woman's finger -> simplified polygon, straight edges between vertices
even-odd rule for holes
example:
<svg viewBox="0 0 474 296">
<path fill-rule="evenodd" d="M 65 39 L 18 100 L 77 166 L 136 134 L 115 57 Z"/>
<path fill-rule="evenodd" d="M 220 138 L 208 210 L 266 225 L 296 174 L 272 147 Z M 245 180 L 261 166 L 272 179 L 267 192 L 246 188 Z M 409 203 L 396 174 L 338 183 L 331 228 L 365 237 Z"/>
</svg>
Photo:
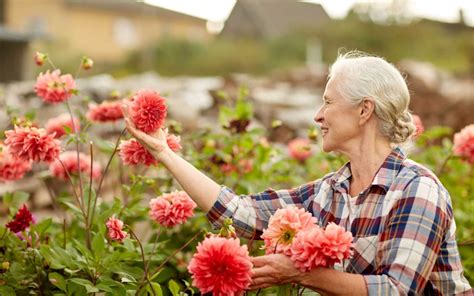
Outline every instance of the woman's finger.
<svg viewBox="0 0 474 296">
<path fill-rule="evenodd" d="M 252 279 L 261 277 L 265 277 L 271 274 L 272 272 L 272 268 L 268 266 L 264 266 L 260 267 L 255 267 L 252 269 L 253 275 L 252 274 Z"/>
<path fill-rule="evenodd" d="M 125 121 L 126 123 L 126 127 L 130 134 L 134 137 L 139 141 L 143 143 L 144 142 L 149 142 L 150 139 L 148 139 L 150 136 L 140 130 L 136 129 L 130 119 L 126 119 Z"/>
<path fill-rule="evenodd" d="M 128 112 L 129 108 L 129 107 L 127 103 L 125 101 L 121 106 L 122 111 L 124 118 L 130 118 L 129 111 Z"/>
<path fill-rule="evenodd" d="M 254 290 L 269 287 L 273 285 L 275 280 L 269 277 L 259 277 L 261 278 L 253 279 L 249 287 L 249 290 Z"/>
<path fill-rule="evenodd" d="M 251 257 L 250 259 L 254 267 L 260 267 L 265 265 L 269 263 L 268 256 L 260 256 L 256 257 Z"/>
</svg>

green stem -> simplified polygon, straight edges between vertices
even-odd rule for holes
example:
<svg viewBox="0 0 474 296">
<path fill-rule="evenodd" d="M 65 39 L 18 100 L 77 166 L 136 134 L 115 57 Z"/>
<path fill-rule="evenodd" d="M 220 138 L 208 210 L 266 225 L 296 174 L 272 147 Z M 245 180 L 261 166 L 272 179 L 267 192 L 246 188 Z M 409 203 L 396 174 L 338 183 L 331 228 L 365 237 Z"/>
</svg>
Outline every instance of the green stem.
<svg viewBox="0 0 474 296">
<path fill-rule="evenodd" d="M 302 296 L 305 289 L 305 287 L 302 287 L 302 288 L 298 295 L 301 296 Z"/>
<path fill-rule="evenodd" d="M 149 261 L 151 261 L 151 257 L 152 257 L 156 249 L 157 244 L 160 236 L 161 234 L 162 228 L 159 228 L 158 232 L 155 239 L 152 250 L 151 252 Z"/>
<path fill-rule="evenodd" d="M 82 203 L 84 202 L 83 189 L 83 183 L 82 176 L 80 168 L 80 157 L 79 152 L 80 154 L 79 139 L 79 132 L 77 128 L 76 127 L 70 105 L 69 100 L 66 100 L 66 105 L 69 113 L 74 134 L 76 139 L 75 140 L 76 148 L 77 168 L 79 180 L 79 183 L 80 195 Z"/>
<path fill-rule="evenodd" d="M 126 130 L 127 129 L 123 129 L 116 142 L 116 144 L 113 152 L 110 157 L 99 182 L 98 188 L 96 194 L 93 205 L 92 210 L 90 222 L 91 226 L 93 224 L 95 212 L 96 210 L 97 200 L 100 194 L 101 189 L 102 187 L 103 181 L 110 165 L 115 154 L 116 154 L 118 146 L 120 142 L 121 137 L 125 134 Z"/>
<path fill-rule="evenodd" d="M 51 59 L 50 59 L 48 55 L 47 59 L 48 63 L 52 66 L 55 71 L 57 68 L 53 63 Z"/>
<path fill-rule="evenodd" d="M 196 233 L 191 239 L 178 249 L 176 250 L 169 256 L 157 267 L 155 272 L 152 274 L 154 275 L 159 272 L 164 265 L 179 252 L 181 251 L 197 238 L 201 233 L 202 235 L 202 231 L 200 231 Z"/>
<path fill-rule="evenodd" d="M 436 175 L 439 177 L 440 177 L 448 162 L 452 157 L 453 155 L 453 153 L 452 150 L 444 160 L 442 164 L 438 170 Z"/>
<path fill-rule="evenodd" d="M 83 213 L 84 219 L 86 216 L 86 212 L 85 214 L 84 209 L 81 203 L 78 195 L 75 189 L 74 184 L 72 181 L 72 178 L 64 164 L 59 157 L 58 159 L 57 159 L 62 166 L 65 171 L 67 175 L 68 180 L 69 180 L 75 197 L 79 207 L 80 208 L 82 213 Z M 86 222 L 87 220 L 84 222 Z"/>
<path fill-rule="evenodd" d="M 76 73 L 74 77 L 75 80 L 77 80 L 79 76 L 80 71 L 82 67 L 82 60 L 81 58 L 81 63 L 79 63 L 79 65 L 76 71 Z"/>
<path fill-rule="evenodd" d="M 133 231 L 130 226 L 128 226 L 131 236 L 133 236 L 139 245 L 143 263 L 144 265 L 144 275 L 146 280 L 150 286 L 151 289 L 154 296 L 156 296 L 156 294 L 150 280 L 148 272 L 148 266 L 145 256 L 144 250 L 140 240 L 139 239 Z"/>
<path fill-rule="evenodd" d="M 66 249 L 66 244 L 67 240 L 66 235 L 66 220 L 64 217 L 63 222 L 63 249 Z"/>
<path fill-rule="evenodd" d="M 463 242 L 458 243 L 458 246 L 461 246 L 474 245 L 474 239 L 469 239 L 471 240 L 467 240 Z"/>
<path fill-rule="evenodd" d="M 86 212 L 87 214 L 87 218 L 90 217 L 91 201 L 92 187 L 93 167 L 93 143 L 94 142 L 90 141 L 90 163 L 89 184 L 89 188 L 87 206 Z M 90 240 L 91 234 L 91 223 L 88 218 L 86 221 L 86 236 L 87 246 L 90 251 L 91 249 L 91 238 Z"/>
</svg>

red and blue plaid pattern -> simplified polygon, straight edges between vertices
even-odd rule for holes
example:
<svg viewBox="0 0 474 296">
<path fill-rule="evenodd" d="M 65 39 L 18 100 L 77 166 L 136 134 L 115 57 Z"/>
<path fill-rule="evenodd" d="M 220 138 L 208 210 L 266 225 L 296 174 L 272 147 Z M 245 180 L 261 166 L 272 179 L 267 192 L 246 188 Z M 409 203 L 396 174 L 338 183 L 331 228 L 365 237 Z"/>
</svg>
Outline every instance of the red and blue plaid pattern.
<svg viewBox="0 0 474 296">
<path fill-rule="evenodd" d="M 396 147 L 387 158 L 377 173 L 371 185 L 357 196 L 355 217 L 350 225 L 348 202 L 351 173 L 349 162 L 336 172 L 327 175 L 321 179 L 311 182 L 290 190 L 278 190 L 268 189 L 262 193 L 250 195 L 237 195 L 228 188 L 223 186 L 216 202 L 207 215 L 214 227 L 220 227 L 225 218 L 232 218 L 238 234 L 243 237 L 258 239 L 267 225 L 269 218 L 277 209 L 292 205 L 305 208 L 317 219 L 321 227 L 325 227 L 330 221 L 349 229 L 354 237 L 354 256 L 344 264 L 344 271 L 364 275 L 369 295 L 413 295 L 417 294 L 436 295 L 473 294 L 472 289 L 463 275 L 462 268 L 455 238 L 455 223 L 449 194 L 433 173 L 422 166 L 406 158 L 400 149 Z"/>
</svg>

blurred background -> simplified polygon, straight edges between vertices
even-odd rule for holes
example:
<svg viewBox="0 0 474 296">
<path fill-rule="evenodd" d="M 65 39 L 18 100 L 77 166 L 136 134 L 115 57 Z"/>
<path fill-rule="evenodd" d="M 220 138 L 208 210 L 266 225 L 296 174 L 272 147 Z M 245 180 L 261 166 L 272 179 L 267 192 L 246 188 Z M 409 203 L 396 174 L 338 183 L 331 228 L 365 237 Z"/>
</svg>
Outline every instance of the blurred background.
<svg viewBox="0 0 474 296">
<path fill-rule="evenodd" d="M 0 125 L 3 131 L 12 127 L 13 117 L 32 119 L 41 126 L 49 119 L 65 111 L 65 106 L 45 103 L 33 92 L 37 74 L 55 68 L 50 63 L 38 68 L 32 59 L 37 51 L 47 53 L 56 67 L 75 76 L 79 95 L 70 100 L 75 114 L 85 123 L 88 103 L 127 98 L 135 91 L 144 88 L 157 90 L 167 98 L 169 127 L 183 137 L 184 156 L 222 183 L 243 193 L 260 191 L 269 186 L 283 188 L 318 178 L 343 164 L 339 159 L 325 153 L 317 153 L 305 165 L 282 158 L 273 163 L 269 162 L 272 146 L 286 148 L 286 143 L 297 137 L 317 136 L 313 120 L 324 90 L 328 68 L 340 52 L 356 49 L 384 57 L 398 67 L 406 77 L 412 96 L 410 109 L 420 117 L 427 132 L 418 139 L 415 159 L 437 172 L 444 172 L 442 180 L 452 195 L 460 240 L 471 242 L 461 249 L 464 264 L 470 280 L 474 279 L 474 250 L 472 246 L 473 231 L 474 189 L 472 165 L 456 160 L 446 167 L 452 146 L 447 139 L 474 121 L 474 5 L 472 0 L 385 0 L 381 1 L 333 0 L 142 0 L 0 0 Z M 54 207 L 49 186 L 59 192 L 63 185 L 48 174 L 46 166 L 36 166 L 33 173 L 14 183 L 0 184 L 0 196 L 21 191 L 27 192 L 22 201 L 30 200 L 31 207 L 40 218 L 49 216 Z M 229 130 L 227 136 L 210 134 L 222 127 L 218 111 L 230 118 L 244 114 L 245 126 L 264 128 L 264 138 L 251 133 L 238 135 Z M 123 128 L 123 122 L 97 125 L 92 131 L 96 147 L 109 153 L 113 144 L 103 141 L 116 139 Z M 103 194 L 106 201 L 120 195 L 127 202 L 123 180 L 129 171 L 114 162 L 119 173 L 105 179 Z M 230 157 L 235 164 L 257 150 L 251 144 L 259 145 L 266 157 L 255 157 L 255 169 L 231 174 L 220 167 Z M 143 180 L 143 191 L 163 187 L 167 190 L 173 187 L 169 174 L 157 172 L 148 181 L 158 186 L 149 186 Z M 83 55 L 94 60 L 94 67 L 87 71 L 79 69 Z M 235 158 L 235 148 L 243 142 L 249 146 Z M 8 208 L 0 204 L 0 219 L 7 218 Z M 132 200 L 138 204 L 143 200 L 140 192 Z M 236 102 L 235 109 L 224 108 Z M 108 159 L 97 157 L 104 165 Z M 146 209 L 140 208 L 141 214 L 146 215 Z M 137 168 L 136 174 L 146 174 Z M 246 97 L 244 104 L 238 97 Z M 123 207 L 131 213 L 133 208 Z"/>
<path fill-rule="evenodd" d="M 413 95 L 412 110 L 421 116 L 426 126 L 442 124 L 458 129 L 472 121 L 473 106 L 474 38 L 474 6 L 469 0 L 443 1 L 414 0 L 372 1 L 341 0 L 331 1 L 317 0 L 307 1 L 285 0 L 143 0 L 0 0 L 0 84 L 33 80 L 39 72 L 46 69 L 34 66 L 31 59 L 36 51 L 48 53 L 63 72 L 75 73 L 81 56 L 86 55 L 95 60 L 94 69 L 80 76 L 92 77 L 102 75 L 95 90 L 102 93 L 118 88 L 112 80 L 135 77 L 128 85 L 142 82 L 152 87 L 167 91 L 190 106 L 195 118 L 188 126 L 194 126 L 202 110 L 212 105 L 212 91 L 243 83 L 250 88 L 251 97 L 279 104 L 283 102 L 303 107 L 302 120 L 311 120 L 314 104 L 321 95 L 328 64 L 334 60 L 340 50 L 356 49 L 382 56 L 394 63 L 407 75 Z M 158 77 L 215 77 L 220 79 L 194 80 L 167 80 L 166 85 Z M 0 87 L 0 97 L 21 97 L 25 93 L 19 88 L 13 93 Z M 309 113 L 304 101 L 312 107 Z M 104 99 L 98 95 L 93 98 L 99 101 Z M 78 87 L 88 88 L 87 82 Z"/>
</svg>

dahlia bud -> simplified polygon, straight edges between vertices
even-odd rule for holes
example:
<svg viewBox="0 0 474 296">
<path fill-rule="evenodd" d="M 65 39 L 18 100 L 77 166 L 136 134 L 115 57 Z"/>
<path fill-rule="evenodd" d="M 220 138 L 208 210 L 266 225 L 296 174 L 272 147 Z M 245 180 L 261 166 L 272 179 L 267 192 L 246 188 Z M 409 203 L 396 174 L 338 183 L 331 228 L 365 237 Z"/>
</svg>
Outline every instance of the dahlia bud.
<svg viewBox="0 0 474 296">
<path fill-rule="evenodd" d="M 308 134 L 307 135 L 310 140 L 315 141 L 317 139 L 318 133 L 317 129 L 313 127 L 308 130 Z"/>
<path fill-rule="evenodd" d="M 35 123 L 31 120 L 25 117 L 21 116 L 22 117 L 13 117 L 12 121 L 12 125 L 16 126 L 27 127 L 37 127 L 37 124 Z"/>
<path fill-rule="evenodd" d="M 272 128 L 277 128 L 281 126 L 282 126 L 282 121 L 280 120 L 273 120 L 271 124 Z"/>
<path fill-rule="evenodd" d="M 2 264 L 2 266 L 1 266 L 4 271 L 8 271 L 10 267 L 10 263 L 8 261 L 4 261 Z"/>
<path fill-rule="evenodd" d="M 216 141 L 212 139 L 208 139 L 207 141 L 206 139 L 205 146 L 207 148 L 215 148 L 216 146 Z"/>
<path fill-rule="evenodd" d="M 118 91 L 116 90 L 112 90 L 114 91 L 110 92 L 109 97 L 111 100 L 116 100 L 120 99 L 121 95 L 122 94 Z"/>
<path fill-rule="evenodd" d="M 94 63 L 93 60 L 85 56 L 82 59 L 81 66 L 84 70 L 88 70 L 92 68 Z"/>
<path fill-rule="evenodd" d="M 230 218 L 226 218 L 223 223 L 223 225 L 221 229 L 220 230 L 219 235 L 220 237 L 231 238 L 237 238 L 236 231 L 235 233 L 235 228 L 232 226 L 233 222 L 234 221 Z"/>
<path fill-rule="evenodd" d="M 41 66 L 45 63 L 48 57 L 46 54 L 40 52 L 36 52 L 34 56 L 34 60 L 36 64 L 36 65 Z"/>
</svg>

